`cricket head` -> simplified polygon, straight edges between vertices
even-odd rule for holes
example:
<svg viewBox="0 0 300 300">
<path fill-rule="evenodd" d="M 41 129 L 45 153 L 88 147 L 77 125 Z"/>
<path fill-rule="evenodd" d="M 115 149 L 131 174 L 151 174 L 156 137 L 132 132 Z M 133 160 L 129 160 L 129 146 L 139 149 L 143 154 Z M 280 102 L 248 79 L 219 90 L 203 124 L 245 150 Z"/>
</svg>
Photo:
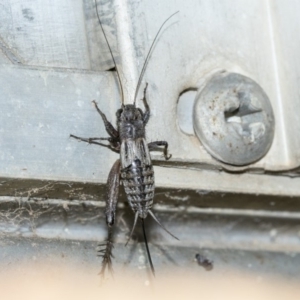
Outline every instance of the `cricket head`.
<svg viewBox="0 0 300 300">
<path fill-rule="evenodd" d="M 141 109 L 137 108 L 136 106 L 132 104 L 127 104 L 129 105 L 125 105 L 117 111 L 117 116 L 118 122 L 129 122 L 142 121 L 143 117 L 143 113 Z"/>
</svg>

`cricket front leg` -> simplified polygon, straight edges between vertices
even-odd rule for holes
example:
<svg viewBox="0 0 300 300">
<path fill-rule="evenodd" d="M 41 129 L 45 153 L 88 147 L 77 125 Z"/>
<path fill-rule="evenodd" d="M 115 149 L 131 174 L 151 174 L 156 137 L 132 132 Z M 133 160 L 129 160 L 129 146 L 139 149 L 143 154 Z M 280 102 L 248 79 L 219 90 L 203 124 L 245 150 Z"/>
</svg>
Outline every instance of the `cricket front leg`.
<svg viewBox="0 0 300 300">
<path fill-rule="evenodd" d="M 106 242 L 100 245 L 101 249 L 100 248 L 99 253 L 102 257 L 102 265 L 101 270 L 99 274 L 104 278 L 106 267 L 111 273 L 113 272 L 112 267 L 112 260 L 113 254 L 112 256 L 113 244 L 113 227 L 115 219 L 116 205 L 117 205 L 119 189 L 120 179 L 120 160 L 117 160 L 110 171 L 107 182 L 107 195 L 105 215 L 106 215 L 106 221 L 108 229 L 108 236 Z"/>
<path fill-rule="evenodd" d="M 145 111 L 143 119 L 143 120 L 145 126 L 149 120 L 150 116 L 150 108 L 147 101 L 146 94 L 147 89 L 148 85 L 148 83 L 146 83 L 146 85 L 144 89 L 144 91 L 143 100 L 142 98 L 145 107 Z"/>
<path fill-rule="evenodd" d="M 164 141 L 154 141 L 156 142 L 152 142 L 148 143 L 149 152 L 150 151 L 154 151 L 160 149 L 157 147 L 164 146 L 164 151 L 163 149 L 164 156 L 166 160 L 169 160 L 172 156 L 170 153 L 168 156 L 168 142 Z"/>
<path fill-rule="evenodd" d="M 92 101 L 97 111 L 100 115 L 104 123 L 105 127 L 106 130 L 109 135 L 114 139 L 119 139 L 119 134 L 118 132 L 111 123 L 107 120 L 106 116 L 99 108 L 95 100 Z"/>
<path fill-rule="evenodd" d="M 88 138 L 79 137 L 71 134 L 70 137 L 92 144 L 96 144 L 102 146 L 108 146 L 106 145 L 95 141 L 103 140 L 106 140 L 110 142 L 111 146 L 112 144 L 115 149 L 115 145 L 119 144 L 119 134 L 117 130 L 114 127 L 107 119 L 104 113 L 100 110 L 95 101 L 92 101 L 95 106 L 96 109 L 101 116 L 105 126 L 105 128 L 110 137 L 106 138 L 101 138 L 96 137 Z"/>
</svg>

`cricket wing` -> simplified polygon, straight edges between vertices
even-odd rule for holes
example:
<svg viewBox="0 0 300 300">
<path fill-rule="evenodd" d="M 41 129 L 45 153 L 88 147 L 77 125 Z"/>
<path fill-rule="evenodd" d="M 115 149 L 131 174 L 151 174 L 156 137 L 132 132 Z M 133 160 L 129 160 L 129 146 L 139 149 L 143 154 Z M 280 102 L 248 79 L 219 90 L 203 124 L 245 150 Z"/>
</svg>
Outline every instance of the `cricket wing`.
<svg viewBox="0 0 300 300">
<path fill-rule="evenodd" d="M 121 156 L 121 165 L 122 169 L 129 168 L 127 167 L 131 166 L 132 162 L 138 159 L 141 163 L 142 166 L 148 165 L 152 165 L 151 160 L 151 158 L 147 143 L 145 139 L 143 138 L 139 138 L 135 140 L 129 139 L 122 141 L 120 152 Z"/>
</svg>

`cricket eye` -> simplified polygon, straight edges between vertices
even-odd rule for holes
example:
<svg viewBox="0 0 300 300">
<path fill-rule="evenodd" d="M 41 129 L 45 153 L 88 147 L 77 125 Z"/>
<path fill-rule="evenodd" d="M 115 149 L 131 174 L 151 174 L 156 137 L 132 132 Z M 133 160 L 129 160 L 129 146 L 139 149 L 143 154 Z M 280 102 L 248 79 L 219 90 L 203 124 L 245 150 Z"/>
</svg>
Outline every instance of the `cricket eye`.
<svg viewBox="0 0 300 300">
<path fill-rule="evenodd" d="M 117 118 L 120 118 L 122 113 L 124 112 L 122 111 L 124 110 L 121 109 L 117 110 L 117 114 L 116 112 Z"/>
</svg>

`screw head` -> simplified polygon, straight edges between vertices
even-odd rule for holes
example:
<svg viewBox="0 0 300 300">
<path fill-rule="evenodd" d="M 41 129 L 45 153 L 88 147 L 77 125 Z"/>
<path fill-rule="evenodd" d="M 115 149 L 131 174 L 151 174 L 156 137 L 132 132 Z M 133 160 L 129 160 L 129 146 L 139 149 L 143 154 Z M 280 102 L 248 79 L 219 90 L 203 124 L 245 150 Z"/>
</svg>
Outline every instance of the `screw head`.
<svg viewBox="0 0 300 300">
<path fill-rule="evenodd" d="M 256 82 L 249 78 L 239 74 L 233 73 L 222 72 L 213 76 L 203 89 L 197 94 L 195 103 L 193 119 L 195 132 L 200 141 L 211 155 L 217 159 L 228 164 L 237 165 L 244 165 L 252 163 L 263 157 L 269 149 L 273 141 L 275 122 L 272 107 L 268 97 L 264 91 Z"/>
</svg>

